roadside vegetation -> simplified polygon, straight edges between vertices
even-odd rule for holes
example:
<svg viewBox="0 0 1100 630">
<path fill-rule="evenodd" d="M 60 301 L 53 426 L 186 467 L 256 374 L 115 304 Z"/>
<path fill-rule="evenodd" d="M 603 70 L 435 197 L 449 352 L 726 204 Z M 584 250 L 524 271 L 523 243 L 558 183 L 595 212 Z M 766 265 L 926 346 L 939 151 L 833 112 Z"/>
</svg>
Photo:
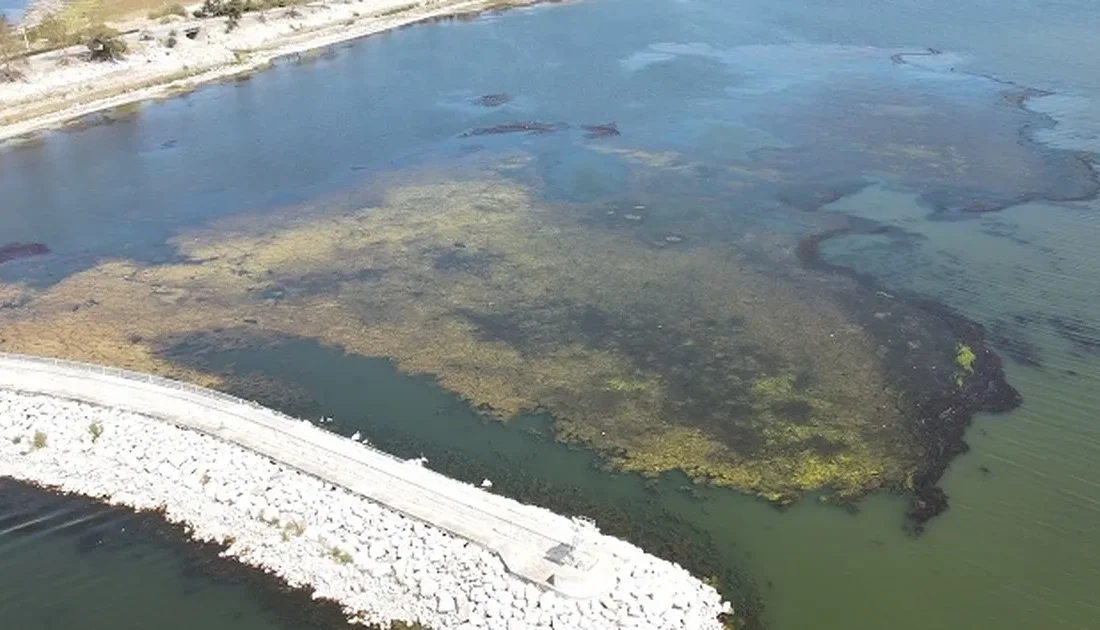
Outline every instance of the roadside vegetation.
<svg viewBox="0 0 1100 630">
<path fill-rule="evenodd" d="M 83 46 L 87 48 L 89 59 L 93 61 L 116 61 L 125 56 L 128 46 L 117 30 L 107 25 L 111 12 L 104 0 L 78 0 L 58 11 L 43 18 L 40 23 L 26 31 L 25 47 L 30 46 L 39 51 L 64 48 L 72 46 Z"/>
<path fill-rule="evenodd" d="M 23 38 L 14 25 L 9 22 L 4 16 L 0 15 L 0 83 L 4 83 L 18 81 L 23 79 L 26 62 L 23 56 L 26 48 Z"/>
<path fill-rule="evenodd" d="M 148 19 L 153 20 L 159 20 L 171 16 L 177 16 L 185 19 L 188 15 L 186 8 L 182 5 L 178 4 L 166 5 L 150 10 L 147 15 Z"/>
<path fill-rule="evenodd" d="M 272 9 L 283 8 L 305 4 L 311 0 L 205 0 L 202 6 L 191 14 L 196 18 L 227 17 L 226 32 L 232 31 L 239 26 L 239 22 L 245 13 L 256 12 L 264 19 L 264 12 Z"/>
</svg>

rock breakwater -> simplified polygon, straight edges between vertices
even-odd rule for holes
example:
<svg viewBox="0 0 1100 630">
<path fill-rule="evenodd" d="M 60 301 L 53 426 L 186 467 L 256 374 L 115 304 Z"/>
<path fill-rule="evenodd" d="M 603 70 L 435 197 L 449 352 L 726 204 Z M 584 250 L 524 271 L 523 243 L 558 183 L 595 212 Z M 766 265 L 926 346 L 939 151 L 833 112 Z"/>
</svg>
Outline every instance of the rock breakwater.
<svg viewBox="0 0 1100 630">
<path fill-rule="evenodd" d="M 621 540 L 601 535 L 590 542 L 620 560 L 615 588 L 600 597 L 574 601 L 510 575 L 499 557 L 484 548 L 238 446 L 138 414 L 50 397 L 0 391 L 0 475 L 143 510 L 162 510 L 168 520 L 187 524 L 196 540 L 229 542 L 227 555 L 278 575 L 291 585 L 313 587 L 316 596 L 339 602 L 352 620 L 381 624 L 393 620 L 414 621 L 437 629 L 640 628 L 720 628 L 719 614 L 729 611 L 716 592 L 679 567 L 649 555 Z"/>
</svg>

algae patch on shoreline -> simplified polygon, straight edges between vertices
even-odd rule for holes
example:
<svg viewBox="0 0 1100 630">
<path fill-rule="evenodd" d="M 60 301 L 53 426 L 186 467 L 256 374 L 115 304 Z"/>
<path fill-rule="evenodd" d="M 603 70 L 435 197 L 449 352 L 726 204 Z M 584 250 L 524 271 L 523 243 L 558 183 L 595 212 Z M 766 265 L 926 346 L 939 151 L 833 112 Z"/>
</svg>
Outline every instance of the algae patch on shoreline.
<svg viewBox="0 0 1100 630">
<path fill-rule="evenodd" d="M 814 491 L 846 503 L 879 488 L 908 489 L 927 469 L 929 443 L 917 427 L 920 399 L 952 395 L 963 383 L 953 381 L 958 339 L 941 329 L 939 320 L 899 299 L 875 330 L 853 314 L 854 297 L 872 293 L 849 279 L 798 268 L 793 239 L 777 235 L 767 251 L 786 253 L 787 265 L 776 268 L 745 243 L 712 238 L 705 223 L 674 222 L 676 239 L 651 237 L 667 231 L 656 212 L 643 221 L 593 225 L 599 205 L 562 205 L 536 200 L 529 189 L 494 173 L 420 174 L 391 187 L 381 204 L 338 216 L 297 211 L 232 218 L 175 240 L 182 262 L 148 265 L 125 260 L 105 261 L 41 291 L 22 287 L 25 306 L 0 312 L 3 350 L 68 357 L 139 369 L 217 386 L 219 377 L 173 363 L 158 352 L 167 340 L 213 331 L 224 345 L 235 328 L 310 337 L 353 354 L 392 358 L 402 372 L 434 375 L 440 385 L 501 420 L 535 409 L 553 415 L 557 439 L 593 446 L 618 468 L 650 475 L 681 469 L 698 481 L 726 486 L 786 505 Z M 900 360 L 942 369 L 914 382 L 884 365 L 897 343 L 905 343 Z"/>
</svg>

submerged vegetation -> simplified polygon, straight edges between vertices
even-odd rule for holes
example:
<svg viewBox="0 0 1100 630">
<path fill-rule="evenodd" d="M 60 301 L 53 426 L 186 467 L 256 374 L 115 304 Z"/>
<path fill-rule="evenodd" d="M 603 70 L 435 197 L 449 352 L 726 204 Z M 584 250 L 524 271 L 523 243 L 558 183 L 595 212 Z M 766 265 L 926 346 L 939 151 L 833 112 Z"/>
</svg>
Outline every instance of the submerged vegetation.
<svg viewBox="0 0 1100 630">
<path fill-rule="evenodd" d="M 219 344 L 233 344 L 226 330 L 261 330 L 311 337 L 359 355 L 392 357 L 403 372 L 433 374 L 440 384 L 495 418 L 508 419 L 524 411 L 546 410 L 554 417 L 557 439 L 594 446 L 619 468 L 651 475 L 682 469 L 697 481 L 727 486 L 783 504 L 815 491 L 846 503 L 878 488 L 905 488 L 908 480 L 925 477 L 933 446 L 921 429 L 925 400 L 955 395 L 956 344 L 980 344 L 980 338 L 956 338 L 936 315 L 899 300 L 887 300 L 847 279 L 798 268 L 794 242 L 768 250 L 714 236 L 707 222 L 662 218 L 652 204 L 606 202 L 565 206 L 536 201 L 527 188 L 490 171 L 422 175 L 393 185 L 382 204 L 343 216 L 303 215 L 300 208 L 281 216 L 239 218 L 177 239 L 181 262 L 151 265 L 125 260 L 106 261 L 42 291 L 14 284 L 6 289 L 29 307 L 2 314 L 5 333 L 0 348 L 110 363 L 219 385 L 218 377 L 173 363 L 159 354 L 161 346 L 191 334 L 220 330 Z M 976 370 L 980 353 L 972 350 L 968 365 Z M 869 311 L 882 315 L 865 321 L 856 314 Z"/>
</svg>

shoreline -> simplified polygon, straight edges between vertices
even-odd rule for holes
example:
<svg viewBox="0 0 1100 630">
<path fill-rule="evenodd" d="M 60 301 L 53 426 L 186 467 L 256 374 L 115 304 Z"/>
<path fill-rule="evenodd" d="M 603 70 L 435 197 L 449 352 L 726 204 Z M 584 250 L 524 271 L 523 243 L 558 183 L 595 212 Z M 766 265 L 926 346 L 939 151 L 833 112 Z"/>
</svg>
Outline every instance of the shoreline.
<svg viewBox="0 0 1100 630">
<path fill-rule="evenodd" d="M 149 100 L 170 98 L 205 85 L 248 75 L 271 66 L 278 60 L 369 36 L 432 21 L 469 18 L 486 12 L 533 6 L 549 0 L 435 0 L 408 3 L 400 0 L 323 0 L 319 2 L 243 15 L 237 28 L 226 34 L 224 18 L 184 19 L 166 22 L 145 19 L 125 24 L 130 53 L 120 62 L 58 61 L 72 58 L 80 47 L 40 53 L 30 57 L 31 68 L 25 81 L 0 85 L 0 143 L 31 136 L 38 132 L 62 128 L 68 123 L 88 115 Z M 199 34 L 194 41 L 173 34 L 198 27 Z M 137 33 L 148 33 L 152 39 L 143 41 Z M 180 43 L 167 46 L 169 36 Z"/>
<path fill-rule="evenodd" d="M 0 392 L 0 476 L 137 510 L 160 512 L 168 522 L 185 525 L 196 542 L 226 544 L 223 555 L 279 576 L 288 586 L 312 589 L 315 596 L 340 603 L 351 622 L 367 624 L 409 621 L 435 628 L 477 629 L 518 618 L 529 628 L 616 628 L 625 625 L 668 628 L 721 628 L 719 616 L 730 612 L 716 591 L 678 566 L 594 529 L 574 539 L 563 565 L 580 567 L 588 557 L 608 558 L 615 570 L 608 590 L 576 597 L 559 592 L 570 582 L 544 584 L 524 579 L 514 560 L 528 556 L 513 543 L 503 554 L 476 539 L 453 533 L 461 508 L 426 520 L 337 478 L 347 456 L 371 448 L 293 419 L 271 419 L 287 426 L 286 437 L 273 443 L 286 453 L 307 453 L 306 438 L 338 444 L 338 451 L 320 459 L 323 475 L 238 443 L 249 438 L 264 441 L 263 431 L 243 427 L 228 405 L 248 405 L 213 391 L 204 405 L 190 406 L 159 379 L 133 382 L 132 404 L 105 406 L 101 395 L 86 395 L 71 388 L 71 379 L 60 375 L 47 383 L 11 374 Z M 410 462 L 387 456 L 423 489 L 402 491 L 402 496 L 431 494 L 429 477 L 438 477 L 448 497 L 485 515 L 504 509 L 515 523 L 534 528 L 540 521 L 569 533 L 568 519 L 450 479 Z M 87 366 L 90 391 L 109 392 L 109 384 L 95 381 L 95 366 Z M 141 412 L 142 406 L 160 400 L 164 411 L 150 415 Z M 507 527 L 485 523 L 495 536 L 507 535 Z"/>
</svg>

